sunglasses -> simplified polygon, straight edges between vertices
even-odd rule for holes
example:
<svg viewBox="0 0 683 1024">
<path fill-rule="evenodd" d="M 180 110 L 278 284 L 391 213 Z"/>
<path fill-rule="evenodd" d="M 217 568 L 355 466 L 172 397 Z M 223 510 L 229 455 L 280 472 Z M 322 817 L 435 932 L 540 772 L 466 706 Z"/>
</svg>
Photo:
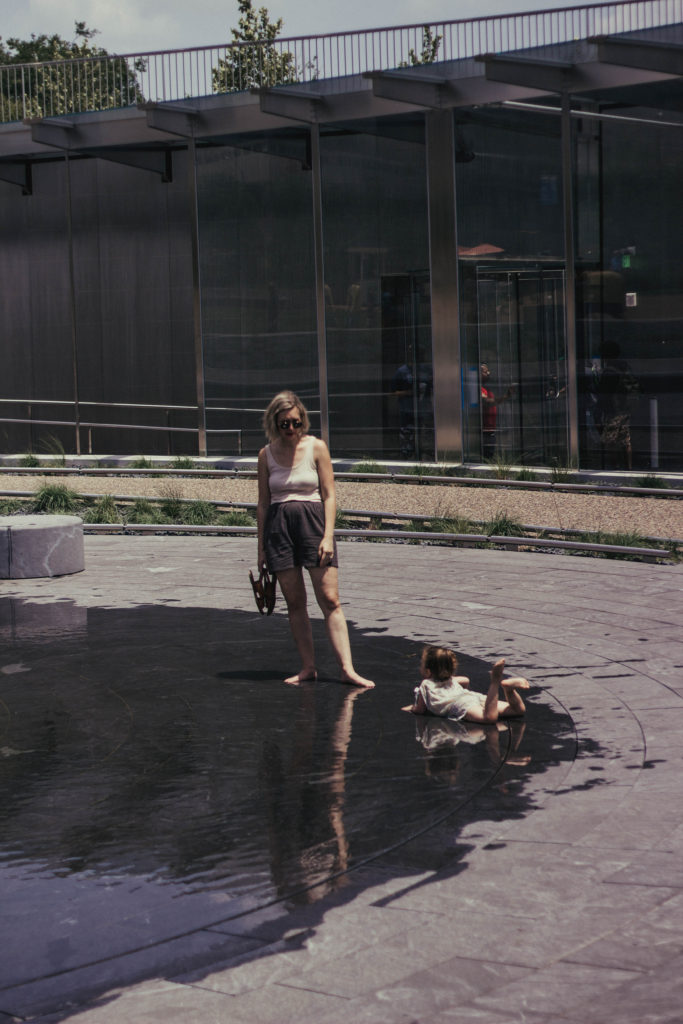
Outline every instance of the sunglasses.
<svg viewBox="0 0 683 1024">
<path fill-rule="evenodd" d="M 278 423 L 279 430 L 285 430 L 289 429 L 290 425 L 295 430 L 300 429 L 303 425 L 302 421 L 298 419 L 284 419 Z"/>
</svg>

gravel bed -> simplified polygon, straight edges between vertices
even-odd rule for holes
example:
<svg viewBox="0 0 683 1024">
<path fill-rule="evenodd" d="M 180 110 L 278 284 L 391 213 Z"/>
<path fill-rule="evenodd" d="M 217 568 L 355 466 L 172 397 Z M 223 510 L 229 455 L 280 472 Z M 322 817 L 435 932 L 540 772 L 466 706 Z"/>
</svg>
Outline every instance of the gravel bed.
<svg viewBox="0 0 683 1024">
<path fill-rule="evenodd" d="M 526 524 L 556 528 L 612 532 L 635 532 L 643 536 L 683 540 L 683 501 L 675 499 L 528 491 L 450 486 L 340 481 L 336 484 L 339 509 L 418 514 L 427 516 L 460 517 L 472 520 L 489 520 L 498 513 L 504 513 Z M 59 482 L 67 483 L 77 493 L 135 495 L 159 498 L 170 495 L 182 497 L 237 502 L 255 502 L 257 498 L 256 480 L 176 478 L 167 479 L 131 477 L 60 477 Z M 0 485 L 3 491 L 29 491 L 42 485 L 44 478 L 29 479 L 21 476 L 5 475 Z"/>
</svg>

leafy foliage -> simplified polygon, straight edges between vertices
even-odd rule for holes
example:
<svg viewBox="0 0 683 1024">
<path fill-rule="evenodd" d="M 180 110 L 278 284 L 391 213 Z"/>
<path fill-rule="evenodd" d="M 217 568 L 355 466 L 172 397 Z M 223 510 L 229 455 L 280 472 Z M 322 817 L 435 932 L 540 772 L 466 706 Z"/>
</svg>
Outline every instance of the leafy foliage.
<svg viewBox="0 0 683 1024">
<path fill-rule="evenodd" d="M 283 20 L 271 21 L 267 8 L 254 9 L 252 0 L 238 0 L 240 15 L 237 29 L 231 29 L 234 46 L 212 71 L 213 92 L 230 92 L 245 91 L 252 88 L 295 83 L 299 78 L 294 55 L 288 51 L 282 51 L 273 43 L 282 30 Z"/>
<path fill-rule="evenodd" d="M 422 31 L 422 51 L 418 54 L 411 48 L 409 51 L 409 60 L 399 63 L 400 67 L 418 66 L 432 63 L 436 61 L 441 42 L 443 38 L 441 35 L 434 35 L 431 29 L 428 25 L 424 25 Z"/>
<path fill-rule="evenodd" d="M 5 122 L 91 110 L 116 108 L 130 106 L 142 99 L 137 83 L 136 70 L 144 70 L 144 61 L 138 60 L 132 68 L 125 59 L 112 55 L 92 42 L 98 30 L 88 28 L 85 22 L 75 21 L 74 40 L 68 41 L 57 34 L 32 34 L 28 41 L 13 37 L 0 40 L 0 92 L 0 120 Z"/>
</svg>

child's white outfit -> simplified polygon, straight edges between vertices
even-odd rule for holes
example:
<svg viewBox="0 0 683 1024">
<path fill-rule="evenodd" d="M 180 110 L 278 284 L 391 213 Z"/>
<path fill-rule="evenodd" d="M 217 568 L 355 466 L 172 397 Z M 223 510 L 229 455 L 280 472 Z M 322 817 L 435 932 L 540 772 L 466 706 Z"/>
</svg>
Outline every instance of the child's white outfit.
<svg viewBox="0 0 683 1024">
<path fill-rule="evenodd" d="M 419 687 L 415 688 L 415 698 L 421 695 L 429 712 L 433 714 L 455 720 L 462 720 L 470 710 L 483 710 L 485 703 L 485 695 L 470 691 L 457 682 L 455 677 L 451 677 L 450 681 L 444 682 L 438 682 L 430 678 L 423 679 Z"/>
</svg>

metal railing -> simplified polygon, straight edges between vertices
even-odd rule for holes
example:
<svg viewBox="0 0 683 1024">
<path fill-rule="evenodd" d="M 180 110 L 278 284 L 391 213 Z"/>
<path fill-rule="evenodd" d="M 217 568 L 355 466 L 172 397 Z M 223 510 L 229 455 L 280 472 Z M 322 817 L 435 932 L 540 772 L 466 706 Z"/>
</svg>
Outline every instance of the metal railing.
<svg viewBox="0 0 683 1024">
<path fill-rule="evenodd" d="M 286 38 L 168 51 L 102 56 L 28 64 L 0 65 L 0 122 L 129 107 L 144 101 L 160 102 L 191 99 L 219 93 L 238 92 L 257 87 L 341 79 L 402 66 L 471 58 L 486 52 L 506 52 L 581 40 L 597 35 L 631 32 L 683 22 L 683 0 L 626 0 L 550 10 L 416 24 L 314 36 Z M 349 84 L 339 80 L 335 87 L 342 92 Z"/>
<path fill-rule="evenodd" d="M 0 408 L 4 405 L 20 406 L 25 408 L 27 415 L 20 417 L 0 416 L 0 424 L 22 425 L 31 429 L 37 426 L 49 426 L 72 429 L 77 436 L 76 451 L 81 451 L 81 431 L 87 429 L 86 452 L 93 455 L 93 431 L 137 430 L 167 434 L 167 447 L 169 454 L 172 448 L 171 434 L 189 434 L 198 437 L 199 431 L 197 426 L 182 427 L 169 425 L 171 412 L 191 412 L 197 414 L 197 406 L 187 405 L 166 405 L 146 403 L 127 403 L 82 401 L 78 403 L 79 419 L 50 419 L 34 416 L 35 409 L 43 406 L 75 408 L 76 404 L 70 400 L 0 398 Z M 80 411 L 87 408 L 97 409 L 148 410 L 164 414 L 165 424 L 120 423 L 83 420 L 80 416 Z M 242 441 L 243 431 L 239 428 L 220 428 L 205 430 L 207 435 L 235 435 L 237 454 L 241 456 L 243 449 Z M 233 412 L 232 408 L 220 406 L 207 407 L 207 412 Z"/>
</svg>

